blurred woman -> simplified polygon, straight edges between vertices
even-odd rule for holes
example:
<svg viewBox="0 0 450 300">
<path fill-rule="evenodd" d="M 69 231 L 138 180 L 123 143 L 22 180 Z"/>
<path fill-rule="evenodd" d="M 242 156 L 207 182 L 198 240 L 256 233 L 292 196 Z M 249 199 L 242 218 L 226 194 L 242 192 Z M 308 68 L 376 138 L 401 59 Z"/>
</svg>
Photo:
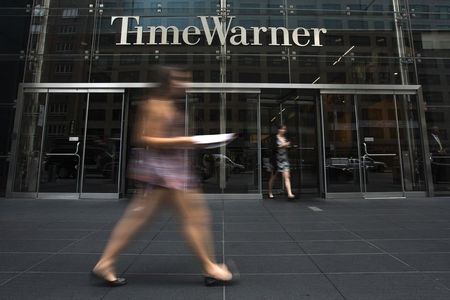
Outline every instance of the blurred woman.
<svg viewBox="0 0 450 300">
<path fill-rule="evenodd" d="M 135 151 L 134 157 L 129 164 L 129 176 L 144 183 L 145 189 L 134 197 L 121 220 L 117 223 L 101 258 L 92 270 L 92 274 L 112 286 L 118 286 L 126 284 L 126 278 L 117 277 L 114 267 L 120 253 L 129 243 L 131 239 L 149 220 L 161 204 L 170 203 L 175 207 L 182 221 L 184 235 L 200 261 L 204 273 L 205 285 L 231 282 L 233 275 L 226 266 L 217 263 L 214 254 L 210 215 L 208 208 L 198 189 L 192 172 L 188 169 L 191 164 L 186 161 L 185 149 L 194 147 L 194 141 L 192 137 L 184 136 L 184 124 L 179 120 L 184 120 L 184 116 L 179 112 L 173 99 L 184 95 L 186 85 L 190 79 L 190 73 L 174 68 L 162 67 L 154 75 L 160 82 L 160 86 L 152 96 L 141 105 L 138 112 L 137 124 L 134 135 L 134 140 L 141 148 Z"/>
<path fill-rule="evenodd" d="M 271 175 L 268 184 L 268 188 L 269 198 L 274 198 L 272 191 L 273 185 L 278 173 L 281 173 L 283 177 L 288 198 L 292 200 L 295 196 L 292 192 L 291 188 L 290 175 L 290 167 L 288 157 L 287 150 L 290 146 L 290 142 L 285 138 L 286 130 L 286 126 L 282 125 L 278 127 L 278 132 L 274 140 L 273 145 L 273 149 L 270 161 L 271 161 Z"/>
</svg>

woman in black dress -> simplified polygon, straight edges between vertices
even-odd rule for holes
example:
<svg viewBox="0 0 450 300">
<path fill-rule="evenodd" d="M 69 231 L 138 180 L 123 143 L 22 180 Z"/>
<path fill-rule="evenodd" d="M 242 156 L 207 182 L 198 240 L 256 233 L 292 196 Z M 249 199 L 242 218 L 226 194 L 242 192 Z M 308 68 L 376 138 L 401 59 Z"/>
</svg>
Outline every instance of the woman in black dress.
<svg viewBox="0 0 450 300">
<path fill-rule="evenodd" d="M 290 173 L 290 167 L 288 159 L 287 150 L 290 146 L 290 142 L 285 138 L 286 128 L 285 124 L 278 127 L 278 134 L 277 134 L 273 143 L 273 149 L 271 157 L 271 177 L 270 175 L 268 190 L 269 194 L 269 198 L 273 198 L 272 188 L 278 173 L 281 173 L 283 177 L 288 198 L 291 199 L 295 197 L 291 190 Z"/>
</svg>

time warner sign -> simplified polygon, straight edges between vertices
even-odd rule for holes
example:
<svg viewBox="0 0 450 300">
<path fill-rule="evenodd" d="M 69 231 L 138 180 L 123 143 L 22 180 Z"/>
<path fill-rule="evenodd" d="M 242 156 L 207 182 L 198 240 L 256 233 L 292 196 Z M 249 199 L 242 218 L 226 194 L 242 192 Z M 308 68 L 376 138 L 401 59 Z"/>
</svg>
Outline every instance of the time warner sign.
<svg viewBox="0 0 450 300">
<path fill-rule="evenodd" d="M 322 35 L 327 33 L 327 29 L 323 28 L 312 28 L 308 29 L 301 27 L 296 28 L 291 31 L 284 27 L 252 27 L 248 30 L 241 26 L 230 27 L 236 16 L 231 16 L 227 18 L 227 22 L 221 22 L 220 16 L 197 16 L 200 20 L 202 27 L 190 26 L 180 29 L 175 26 L 148 26 L 144 29 L 140 24 L 140 16 L 111 16 L 111 25 L 117 22 L 120 26 L 120 41 L 116 43 L 117 46 L 172 45 L 186 45 L 193 46 L 199 44 L 202 39 L 205 39 L 207 44 L 211 45 L 216 35 L 219 40 L 221 45 L 225 45 L 229 42 L 231 45 L 254 46 L 262 46 L 261 39 L 261 34 L 270 34 L 268 46 L 292 46 L 307 47 L 305 46 L 319 47 L 323 46 L 321 39 Z M 129 33 L 133 33 L 135 36 L 132 41 Z M 157 33 L 160 32 L 160 38 L 157 42 Z M 172 34 L 169 41 L 169 30 Z M 135 28 L 130 32 L 129 28 Z"/>
</svg>

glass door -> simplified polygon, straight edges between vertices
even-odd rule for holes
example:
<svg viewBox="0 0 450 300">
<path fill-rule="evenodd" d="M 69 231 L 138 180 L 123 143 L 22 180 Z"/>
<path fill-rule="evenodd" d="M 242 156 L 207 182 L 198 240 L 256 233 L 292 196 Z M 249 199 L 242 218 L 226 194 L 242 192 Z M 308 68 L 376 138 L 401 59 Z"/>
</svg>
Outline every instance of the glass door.
<svg viewBox="0 0 450 300">
<path fill-rule="evenodd" d="M 81 186 L 82 197 L 95 197 L 100 195 L 103 197 L 110 197 L 118 194 L 120 190 L 121 167 L 123 126 L 124 121 L 124 92 L 98 92 L 89 94 L 89 109 L 86 118 L 86 126 L 83 126 L 85 137 L 85 150 L 83 154 L 83 168 Z"/>
<path fill-rule="evenodd" d="M 365 197 L 375 197 L 387 194 L 400 197 L 404 196 L 403 173 L 402 159 L 400 154 L 399 123 L 398 119 L 399 115 L 397 100 L 394 95 L 357 95 L 357 111 L 360 151 L 360 165 L 362 177 L 362 190 Z"/>
<path fill-rule="evenodd" d="M 194 159 L 194 167 L 200 180 L 203 191 L 208 194 L 260 194 L 260 159 L 259 155 L 260 139 L 258 125 L 259 93 L 254 91 L 250 92 L 221 92 L 201 91 L 187 92 L 186 105 L 187 121 L 186 134 L 193 135 L 228 133 L 236 133 L 237 137 L 234 141 L 223 147 L 218 148 L 197 150 Z"/>
<path fill-rule="evenodd" d="M 402 134 L 406 136 L 408 131 L 416 130 L 407 126 L 404 103 L 397 101 L 397 96 L 386 94 L 365 95 L 333 94 L 323 94 L 322 99 L 322 109 L 325 186 L 327 194 L 345 196 L 349 194 L 362 194 L 365 198 L 380 197 L 405 197 L 403 157 L 411 156 L 412 150 L 401 144 Z"/>
<path fill-rule="evenodd" d="M 263 172 L 262 178 L 263 182 L 263 191 L 267 190 L 270 173 L 267 168 L 270 163 L 270 157 L 272 153 L 272 141 L 277 132 L 278 126 L 282 124 L 286 126 L 287 130 L 286 137 L 291 142 L 291 146 L 288 150 L 288 154 L 290 166 L 291 185 L 294 194 L 301 196 L 307 194 L 317 195 L 319 192 L 319 165 L 317 145 L 318 141 L 317 136 L 317 101 L 318 95 L 317 91 L 311 90 L 283 89 L 285 90 L 264 90 L 261 96 L 261 125 L 262 147 L 262 155 L 263 167 L 266 166 Z M 274 185 L 274 194 L 283 194 L 285 189 L 280 175 Z"/>
<path fill-rule="evenodd" d="M 39 197 L 48 197 L 47 193 L 59 193 L 72 194 L 75 198 L 80 191 L 81 169 L 83 154 L 83 149 L 85 138 L 83 130 L 85 122 L 85 117 L 87 105 L 87 93 L 49 93 L 47 99 L 47 104 L 45 108 L 45 117 L 43 125 L 44 133 L 42 141 L 42 150 L 39 171 L 40 169 L 38 188 Z"/>
<path fill-rule="evenodd" d="M 12 192 L 45 198 L 64 197 L 70 198 L 91 197 L 118 197 L 121 160 L 123 112 L 124 94 L 123 90 L 53 89 L 43 89 L 34 91 L 24 91 L 18 111 L 20 119 L 19 126 L 15 128 L 18 138 L 15 146 L 17 150 L 13 166 Z"/>
</svg>

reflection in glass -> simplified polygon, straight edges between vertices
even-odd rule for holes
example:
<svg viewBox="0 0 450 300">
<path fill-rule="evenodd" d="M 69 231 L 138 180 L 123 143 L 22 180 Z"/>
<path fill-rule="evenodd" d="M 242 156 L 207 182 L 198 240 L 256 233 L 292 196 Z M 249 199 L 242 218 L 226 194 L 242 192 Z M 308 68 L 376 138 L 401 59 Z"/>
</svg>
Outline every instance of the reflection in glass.
<svg viewBox="0 0 450 300">
<path fill-rule="evenodd" d="M 86 136 L 86 144 L 84 164 L 84 174 L 83 187 L 82 191 L 85 193 L 117 193 L 120 167 L 121 134 L 122 130 L 122 102 L 123 94 L 96 94 L 90 94 Z"/>
<path fill-rule="evenodd" d="M 358 116 L 359 132 L 361 147 L 361 167 L 363 171 L 363 176 L 364 192 L 403 192 L 403 179 L 402 158 L 399 153 L 399 139 L 397 121 L 399 111 L 397 103 L 393 95 L 358 95 Z M 403 154 L 408 157 L 408 151 Z"/>
<path fill-rule="evenodd" d="M 324 146 L 325 150 L 325 168 L 327 188 L 327 192 L 331 193 L 336 192 L 361 192 L 360 186 L 359 163 L 359 156 L 357 126 L 355 113 L 354 100 L 352 95 L 323 95 L 323 120 L 325 136 L 324 138 L 325 142 Z"/>
<path fill-rule="evenodd" d="M 46 94 L 29 93 L 25 93 L 23 99 L 23 109 L 21 118 L 20 131 L 18 134 L 18 144 L 16 160 L 16 165 L 13 192 L 37 192 L 37 182 L 43 130 L 45 115 Z"/>
<path fill-rule="evenodd" d="M 84 135 L 87 94 L 49 94 L 42 159 L 39 192 L 51 192 L 74 193 L 80 192 L 80 182 Z"/>
<path fill-rule="evenodd" d="M 188 135 L 215 134 L 219 133 L 232 132 L 238 135 L 236 139 L 225 147 L 220 148 L 197 150 L 194 162 L 194 167 L 201 181 L 201 185 L 205 193 L 259 193 L 258 135 L 257 122 L 258 94 L 212 93 L 188 93 L 187 97 L 188 117 Z"/>
</svg>

